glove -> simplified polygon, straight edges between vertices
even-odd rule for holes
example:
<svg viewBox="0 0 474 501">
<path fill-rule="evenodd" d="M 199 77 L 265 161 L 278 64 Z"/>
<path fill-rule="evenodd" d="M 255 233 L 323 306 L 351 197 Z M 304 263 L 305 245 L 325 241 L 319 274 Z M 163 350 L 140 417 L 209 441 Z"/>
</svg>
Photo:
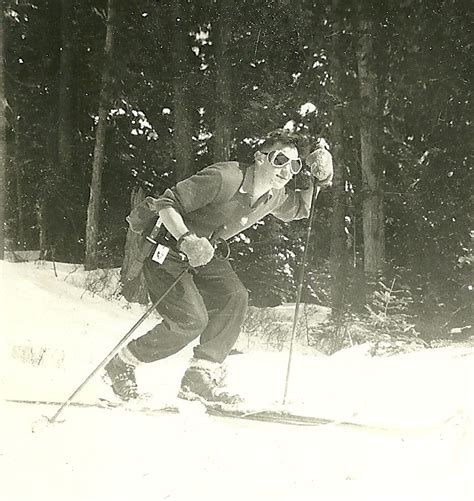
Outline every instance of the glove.
<svg viewBox="0 0 474 501">
<path fill-rule="evenodd" d="M 318 143 L 317 148 L 308 155 L 305 160 L 315 180 L 315 183 L 322 189 L 331 186 L 334 174 L 332 156 L 328 149 L 328 145 L 324 139 L 321 139 Z"/>
<path fill-rule="evenodd" d="M 178 242 L 178 250 L 185 254 L 191 267 L 197 267 L 202 266 L 210 262 L 214 255 L 214 248 L 207 238 L 199 237 L 193 233 L 189 233 L 183 237 Z"/>
</svg>

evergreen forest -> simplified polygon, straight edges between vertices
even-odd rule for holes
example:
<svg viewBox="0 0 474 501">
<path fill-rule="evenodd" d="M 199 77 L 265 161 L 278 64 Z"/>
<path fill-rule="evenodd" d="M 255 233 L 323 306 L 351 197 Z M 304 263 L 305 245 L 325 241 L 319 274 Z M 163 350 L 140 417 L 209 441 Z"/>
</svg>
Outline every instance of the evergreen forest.
<svg viewBox="0 0 474 501">
<path fill-rule="evenodd" d="M 332 307 L 332 332 L 343 335 L 349 323 L 362 319 L 374 327 L 413 333 L 425 340 L 472 334 L 472 145 L 472 4 L 466 0 L 357 0 L 3 0 L 0 21 L 0 258 L 11 252 L 37 249 L 44 260 L 84 264 L 87 270 L 121 268 L 125 255 L 128 215 L 135 197 L 153 196 L 216 161 L 235 160 L 251 163 L 262 136 L 280 127 L 311 138 L 324 138 L 333 156 L 335 172 L 333 186 L 320 194 L 311 231 L 303 292 L 303 301 Z M 265 307 L 294 301 L 307 231 L 308 220 L 286 223 L 269 217 L 231 241 L 233 266 L 250 292 L 251 305 Z M 305 185 L 308 177 L 303 171 L 291 183 L 291 190 Z"/>
</svg>

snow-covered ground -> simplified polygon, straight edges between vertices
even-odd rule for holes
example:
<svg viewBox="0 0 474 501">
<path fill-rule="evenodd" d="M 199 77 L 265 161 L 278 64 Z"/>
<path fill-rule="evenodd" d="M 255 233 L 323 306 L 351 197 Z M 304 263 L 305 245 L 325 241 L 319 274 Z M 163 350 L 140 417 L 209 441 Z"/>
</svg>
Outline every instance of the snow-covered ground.
<svg viewBox="0 0 474 501">
<path fill-rule="evenodd" d="M 373 428 L 357 428 L 340 425 L 298 426 L 214 418 L 185 407 L 181 414 L 152 416 L 120 410 L 68 407 L 61 417 L 64 421 L 32 432 L 32 426 L 42 415 L 53 416 L 56 407 L 11 403 L 7 399 L 65 400 L 141 315 L 144 309 L 116 300 L 107 300 L 84 291 L 84 271 L 71 265 L 57 264 L 55 274 L 51 263 L 16 264 L 0 262 L 1 366 L 0 395 L 0 501 L 29 501 L 122 499 L 185 500 L 397 500 L 474 500 L 472 473 L 474 466 L 474 349 L 465 344 L 384 358 L 371 358 L 363 345 L 327 357 L 295 354 L 286 408 L 302 414 L 368 423 Z M 288 354 L 261 351 L 228 357 L 229 388 L 242 394 L 253 408 L 281 407 Z M 142 389 L 153 394 L 154 404 L 174 402 L 180 377 L 191 354 L 190 347 L 175 357 L 140 368 L 137 377 Z M 83 402 L 110 395 L 100 377 L 96 377 L 77 398 Z M 141 334 L 158 320 L 150 317 L 139 330 Z"/>
</svg>

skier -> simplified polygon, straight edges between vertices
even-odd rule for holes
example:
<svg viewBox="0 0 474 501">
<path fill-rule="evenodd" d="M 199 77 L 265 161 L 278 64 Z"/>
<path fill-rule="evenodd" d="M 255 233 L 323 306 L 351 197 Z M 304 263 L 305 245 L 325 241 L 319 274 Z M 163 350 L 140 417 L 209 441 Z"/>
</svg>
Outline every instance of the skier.
<svg viewBox="0 0 474 501">
<path fill-rule="evenodd" d="M 298 147 L 299 137 L 285 130 L 279 129 L 268 134 L 254 155 L 254 161 L 250 166 L 234 161 L 213 164 L 167 190 L 157 198 L 147 197 L 145 205 L 132 212 L 128 219 L 131 229 L 141 234 L 152 216 L 155 230 L 159 229 L 159 237 L 150 238 L 149 226 L 143 240 L 147 257 L 143 264 L 143 271 L 150 298 L 153 302 L 164 293 L 183 270 L 188 270 L 159 305 L 157 309 L 163 321 L 140 337 L 130 342 L 106 365 L 105 370 L 115 394 L 125 401 L 140 398 L 134 370 L 140 363 L 150 363 L 175 354 L 195 339 L 200 338 L 188 367 L 183 376 L 178 396 L 185 399 L 233 404 L 241 401 L 240 397 L 224 391 L 224 361 L 237 340 L 247 309 L 248 293 L 227 260 L 217 257 L 211 237 L 217 235 L 224 242 L 270 214 L 284 221 L 309 217 L 314 183 L 301 190 L 292 190 L 285 186 L 302 168 Z M 329 185 L 332 180 L 332 161 L 330 170 L 320 185 Z M 154 252 L 149 252 L 147 245 L 154 245 Z"/>
</svg>

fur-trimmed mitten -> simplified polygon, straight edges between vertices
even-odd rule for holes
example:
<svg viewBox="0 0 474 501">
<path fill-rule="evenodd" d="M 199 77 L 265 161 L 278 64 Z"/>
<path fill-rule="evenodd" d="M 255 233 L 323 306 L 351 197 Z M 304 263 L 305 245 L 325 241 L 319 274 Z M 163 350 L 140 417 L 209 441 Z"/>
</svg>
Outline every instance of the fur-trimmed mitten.
<svg viewBox="0 0 474 501">
<path fill-rule="evenodd" d="M 191 267 L 198 267 L 207 264 L 214 257 L 214 248 L 207 238 L 198 236 L 192 233 L 189 233 L 179 239 L 178 244 L 178 250 L 185 254 Z"/>
</svg>

